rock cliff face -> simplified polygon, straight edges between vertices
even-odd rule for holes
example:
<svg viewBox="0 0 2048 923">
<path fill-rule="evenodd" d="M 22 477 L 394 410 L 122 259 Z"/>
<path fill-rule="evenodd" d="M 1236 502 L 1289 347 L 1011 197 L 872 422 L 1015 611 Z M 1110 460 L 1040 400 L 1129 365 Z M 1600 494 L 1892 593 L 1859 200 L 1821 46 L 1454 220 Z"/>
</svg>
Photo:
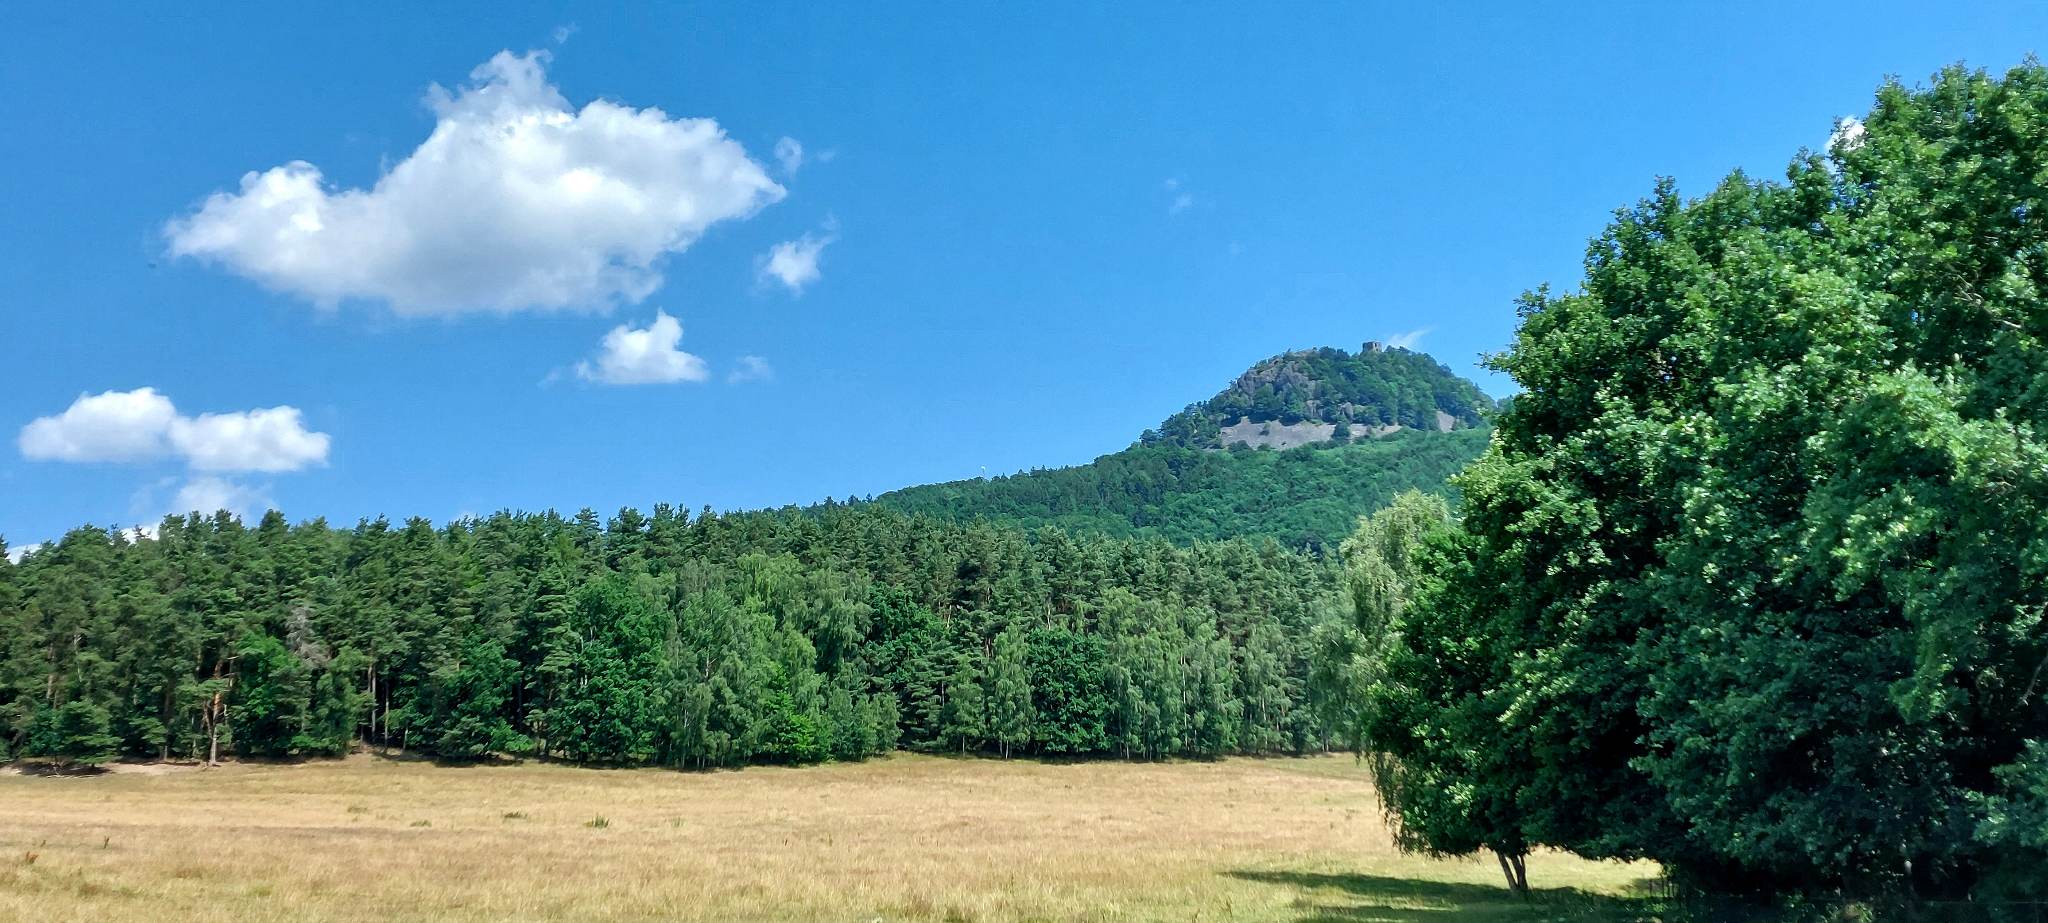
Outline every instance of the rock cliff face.
<svg viewBox="0 0 2048 923">
<path fill-rule="evenodd" d="M 1242 445 L 1283 449 L 1309 444 L 1376 437 L 1405 429 L 1445 431 L 1481 425 L 1483 412 L 1493 408 L 1493 400 L 1425 354 L 1369 342 L 1356 354 L 1333 348 L 1293 351 L 1256 363 L 1216 396 L 1187 408 L 1141 438 L 1141 444 L 1167 443 L 1212 448 Z"/>
</svg>

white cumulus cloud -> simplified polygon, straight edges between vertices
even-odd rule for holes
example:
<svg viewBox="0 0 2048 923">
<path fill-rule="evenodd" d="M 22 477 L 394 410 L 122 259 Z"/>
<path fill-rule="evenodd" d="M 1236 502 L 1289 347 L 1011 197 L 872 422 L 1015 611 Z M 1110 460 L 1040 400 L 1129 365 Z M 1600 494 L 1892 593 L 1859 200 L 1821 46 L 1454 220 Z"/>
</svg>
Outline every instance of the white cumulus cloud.
<svg viewBox="0 0 2048 923">
<path fill-rule="evenodd" d="M 238 191 L 217 193 L 164 229 L 171 254 L 210 261 L 271 288 L 327 305 L 356 298 L 386 301 L 401 314 L 594 308 L 643 300 L 660 286 L 662 259 L 685 250 L 716 222 L 745 218 L 786 193 L 712 118 L 672 118 L 658 108 L 638 109 L 599 99 L 574 110 L 546 76 L 547 53 L 499 53 L 472 73 L 472 83 L 451 92 L 435 85 L 426 96 L 437 122 L 426 141 L 367 188 L 333 189 L 317 166 L 299 161 L 244 175 Z"/>
<path fill-rule="evenodd" d="M 43 547 L 43 543 L 31 543 L 26 545 L 8 548 L 7 553 L 8 560 L 12 563 L 19 564 L 25 557 L 38 551 Z"/>
<path fill-rule="evenodd" d="M 166 436 L 177 415 L 173 402 L 150 387 L 125 392 L 109 391 L 94 395 L 81 395 L 61 414 L 39 418 L 24 426 L 17 441 L 22 454 L 29 459 L 80 462 L 148 460 L 164 455 L 168 448 Z"/>
<path fill-rule="evenodd" d="M 298 408 L 284 406 L 231 413 L 206 414 L 173 420 L 169 433 L 171 445 L 198 471 L 256 471 L 271 472 L 296 470 L 326 460 L 331 440 L 327 434 L 307 431 Z"/>
<path fill-rule="evenodd" d="M 837 236 L 832 224 L 828 223 L 824 231 L 818 234 L 807 233 L 797 240 L 779 243 L 773 246 L 768 255 L 761 259 L 758 276 L 763 281 L 775 280 L 793 293 L 800 294 L 803 288 L 821 278 L 820 259 L 825 248 L 836 240 Z"/>
<path fill-rule="evenodd" d="M 306 430 L 299 409 L 287 406 L 186 417 L 179 413 L 170 399 L 148 387 L 127 391 L 109 391 L 94 395 L 81 395 L 62 413 L 35 419 L 21 429 L 17 443 L 24 457 L 34 460 L 81 462 L 129 462 L 176 458 L 201 471 L 291 471 L 326 462 L 332 439 L 326 434 Z"/>
<path fill-rule="evenodd" d="M 607 384 L 628 385 L 704 381 L 708 375 L 707 366 L 701 358 L 681 350 L 679 346 L 683 331 L 679 320 L 658 310 L 654 320 L 645 329 L 623 324 L 606 333 L 594 362 L 588 360 L 577 365 L 577 374 L 584 379 Z"/>
</svg>

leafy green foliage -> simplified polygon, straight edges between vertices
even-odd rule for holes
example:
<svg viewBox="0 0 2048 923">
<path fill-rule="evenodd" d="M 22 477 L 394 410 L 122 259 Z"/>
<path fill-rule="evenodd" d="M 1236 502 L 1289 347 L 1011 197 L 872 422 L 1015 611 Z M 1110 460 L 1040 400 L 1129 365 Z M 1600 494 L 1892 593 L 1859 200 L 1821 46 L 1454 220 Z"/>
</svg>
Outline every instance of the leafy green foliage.
<svg viewBox="0 0 2048 923">
<path fill-rule="evenodd" d="M 979 658 L 970 652 L 955 656 L 958 662 L 945 684 L 941 736 L 958 741 L 963 754 L 973 747 L 978 747 L 988 736 L 988 718 L 982 672 L 979 667 Z"/>
<path fill-rule="evenodd" d="M 1022 625 L 1013 624 L 997 635 L 994 642 L 991 682 L 990 726 L 1006 758 L 1013 750 L 1028 746 L 1033 737 L 1033 726 L 1036 716 L 1032 706 L 1032 690 L 1026 662 L 1026 644 Z"/>
<path fill-rule="evenodd" d="M 1516 344 L 1496 362 L 1525 389 L 1498 418 L 1492 448 L 1458 479 L 1466 511 L 1458 533 L 1429 543 L 1365 730 L 1410 790 L 1443 794 L 1393 804 L 1425 847 L 1550 845 L 1597 857 L 1653 857 L 1684 882 L 1716 890 L 1966 893 L 1991 869 L 2048 868 L 2048 851 L 2022 829 L 2035 805 L 2048 713 L 2040 682 L 2048 645 L 2048 214 L 2040 205 L 2048 153 L 2048 71 L 2030 63 L 2000 78 L 1952 69 L 1924 90 L 1884 87 L 1859 139 L 1793 160 L 1783 184 L 1734 175 L 1701 200 L 1683 202 L 1667 181 L 1590 246 L 1582 291 L 1527 295 Z"/>
<path fill-rule="evenodd" d="M 1350 618 L 1317 624 L 1312 643 L 1311 697 L 1325 719 L 1360 754 L 1368 751 L 1369 698 L 1384 693 L 1388 657 L 1393 655 L 1405 631 L 1411 600 L 1418 588 L 1427 542 L 1447 532 L 1452 520 L 1448 504 L 1441 498 L 1412 491 L 1398 496 L 1392 505 L 1360 520 L 1357 530 L 1341 545 Z M 1383 778 L 1382 795 L 1388 794 Z"/>
<path fill-rule="evenodd" d="M 1975 839 L 1989 851 L 1986 892 L 2006 900 L 2048 901 L 2048 875 L 2042 875 L 2041 857 L 2048 856 L 2048 742 L 2029 740 L 2020 759 L 1994 769 L 1996 791 L 1975 797 L 1981 816 Z"/>
<path fill-rule="evenodd" d="M 86 700 L 73 700 L 47 713 L 39 734 L 31 732 L 36 744 L 49 754 L 80 765 L 92 766 L 111 761 L 117 754 L 119 739 L 111 733 L 111 720 L 106 708 Z"/>
<path fill-rule="evenodd" d="M 627 762 L 647 760 L 653 753 L 657 727 L 656 683 L 661 673 L 662 628 L 649 601 L 622 575 L 610 575 L 585 585 L 577 594 L 568 627 L 577 644 L 568 669 L 568 683 L 577 692 L 543 714 L 541 722 L 550 732 L 550 739 L 567 756 L 578 761 Z"/>
<path fill-rule="evenodd" d="M 1104 690 L 1107 649 L 1101 633 L 1080 633 L 1061 626 L 1045 626 L 1031 632 L 1028 653 L 1028 683 L 1032 692 L 1037 721 L 1034 735 L 1042 752 L 1054 754 L 1084 754 L 1105 752 L 1112 748 L 1106 730 L 1108 703 Z"/>
<path fill-rule="evenodd" d="M 316 730 L 311 720 L 314 667 L 288 649 L 282 639 L 264 635 L 250 635 L 237 646 L 236 661 L 238 681 L 234 684 L 228 712 L 230 724 L 235 730 L 233 741 L 242 752 L 262 756 L 282 756 L 306 750 L 332 752 L 328 741 L 318 741 L 306 732 Z"/>
</svg>

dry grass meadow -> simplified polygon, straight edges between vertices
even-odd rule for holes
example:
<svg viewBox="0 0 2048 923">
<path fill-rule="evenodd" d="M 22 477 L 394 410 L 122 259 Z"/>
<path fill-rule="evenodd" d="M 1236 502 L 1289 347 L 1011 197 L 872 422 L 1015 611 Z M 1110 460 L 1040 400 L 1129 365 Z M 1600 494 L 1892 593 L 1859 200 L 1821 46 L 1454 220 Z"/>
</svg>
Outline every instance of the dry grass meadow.
<svg viewBox="0 0 2048 923">
<path fill-rule="evenodd" d="M 343 761 L 198 767 L 130 765 L 92 776 L 47 776 L 0 769 L 0 921 L 581 921 L 896 920 L 1339 921 L 1578 918 L 1590 914 L 1629 916 L 1639 904 L 1625 896 L 1655 869 L 1539 854 L 1528 863 L 1532 885 L 1554 889 L 1527 904 L 1506 894 L 1492 860 L 1440 861 L 1402 855 L 1392 848 L 1368 781 L 1348 757 L 1162 764 L 1001 762 L 901 755 L 868 763 L 705 773 L 587 769 L 541 764 L 457 768 L 360 754 Z"/>
</svg>

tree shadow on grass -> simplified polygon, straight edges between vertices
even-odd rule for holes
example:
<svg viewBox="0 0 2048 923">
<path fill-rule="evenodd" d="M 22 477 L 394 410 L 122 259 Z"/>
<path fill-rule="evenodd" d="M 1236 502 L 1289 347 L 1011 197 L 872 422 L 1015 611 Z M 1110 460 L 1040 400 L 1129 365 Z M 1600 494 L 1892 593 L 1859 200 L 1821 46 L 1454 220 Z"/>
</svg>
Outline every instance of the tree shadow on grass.
<svg viewBox="0 0 2048 923">
<path fill-rule="evenodd" d="M 1537 889 L 1526 899 L 1500 887 L 1368 875 L 1239 870 L 1228 874 L 1242 880 L 1293 888 L 1297 893 L 1294 905 L 1300 913 L 1296 923 L 1444 923 L 1455 920 L 1504 921 L 1648 921 L 1658 919 L 1658 903 L 1647 898 L 1601 895 L 1568 888 Z"/>
<path fill-rule="evenodd" d="M 46 760 L 25 760 L 14 762 L 13 769 L 21 775 L 32 777 L 67 778 L 78 778 L 99 776 L 111 772 L 107 766 L 96 764 L 85 764 Z"/>
</svg>

